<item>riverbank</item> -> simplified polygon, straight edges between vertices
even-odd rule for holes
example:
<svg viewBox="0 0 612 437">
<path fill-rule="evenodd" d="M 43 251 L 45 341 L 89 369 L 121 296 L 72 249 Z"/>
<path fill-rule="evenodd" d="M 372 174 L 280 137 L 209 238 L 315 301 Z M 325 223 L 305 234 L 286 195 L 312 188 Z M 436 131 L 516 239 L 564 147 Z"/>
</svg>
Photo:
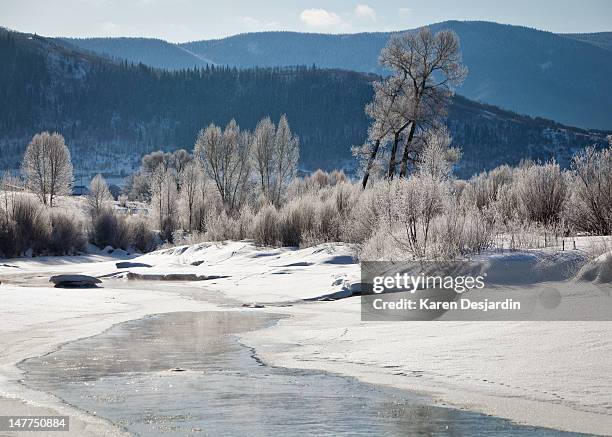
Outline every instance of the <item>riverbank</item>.
<svg viewBox="0 0 612 437">
<path fill-rule="evenodd" d="M 126 269 L 117 269 L 113 257 L 47 259 L 10 261 L 0 268 L 0 340 L 0 402 L 13 398 L 10 404 L 19 412 L 20 399 L 26 399 L 32 407 L 56 410 L 68 408 L 49 395 L 27 389 L 17 382 L 21 376 L 15 364 L 25 358 L 48 353 L 62 343 L 100 333 L 114 324 L 149 314 L 178 311 L 208 311 L 230 306 L 237 310 L 241 302 L 265 308 L 250 310 L 290 315 L 278 324 L 265 330 L 241 334 L 241 341 L 256 350 L 259 357 L 273 365 L 296 368 L 324 370 L 356 377 L 362 381 L 429 393 L 441 404 L 503 417 L 522 423 L 571 431 L 605 434 L 612 428 L 612 405 L 609 400 L 612 384 L 609 365 L 612 358 L 612 322 L 361 322 L 358 296 L 335 301 L 315 301 L 324 296 L 341 297 L 350 295 L 350 283 L 358 277 L 360 267 L 352 261 L 350 247 L 328 245 L 300 250 L 280 249 L 258 249 L 245 241 L 218 245 L 206 245 L 169 249 L 140 257 L 137 261 L 153 266 L 129 268 L 131 272 L 151 274 L 186 273 L 221 277 L 217 279 L 190 283 L 130 281 L 124 278 Z M 80 273 L 105 276 L 101 289 L 53 289 L 45 282 L 50 274 Z M 104 422 L 72 411 L 70 415 L 82 422 L 85 433 L 94 426 L 111 434 L 122 432 Z M 97 429 L 88 435 L 101 435 Z"/>
<path fill-rule="evenodd" d="M 182 296 L 177 292 L 161 292 L 144 289 L 115 289 L 111 288 L 81 289 L 54 289 L 44 280 L 49 271 L 80 271 L 107 263 L 114 263 L 114 258 L 97 256 L 61 260 L 43 259 L 39 261 L 30 260 L 31 267 L 0 267 L 0 274 L 3 282 L 0 287 L 0 409 L 3 415 L 70 415 L 70 431 L 66 433 L 53 432 L 49 435 L 86 436 L 109 436 L 128 435 L 123 430 L 106 421 L 84 413 L 66 404 L 49 394 L 28 388 L 19 382 L 22 378 L 22 371 L 15 365 L 29 357 L 44 355 L 57 349 L 62 344 L 100 333 L 117 323 L 142 317 L 154 313 L 191 310 L 196 311 L 216 310 L 216 305 Z M 21 260 L 13 264 L 20 266 L 28 265 L 27 261 Z M 20 285 L 8 284 L 11 278 Z M 0 435 L 17 435 L 0 431 Z"/>
</svg>

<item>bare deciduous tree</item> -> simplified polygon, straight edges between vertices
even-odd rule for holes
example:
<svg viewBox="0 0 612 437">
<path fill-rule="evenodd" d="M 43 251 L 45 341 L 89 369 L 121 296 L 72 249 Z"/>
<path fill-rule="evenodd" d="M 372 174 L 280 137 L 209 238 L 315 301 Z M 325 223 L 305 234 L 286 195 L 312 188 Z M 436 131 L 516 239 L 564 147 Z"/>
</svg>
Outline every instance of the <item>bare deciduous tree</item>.
<svg viewBox="0 0 612 437">
<path fill-rule="evenodd" d="M 97 217 L 102 210 L 113 198 L 108 188 L 108 186 L 104 178 L 99 174 L 97 174 L 90 183 L 88 192 L 86 197 L 88 205 L 94 218 Z"/>
<path fill-rule="evenodd" d="M 387 177 L 391 179 L 395 175 L 400 142 L 404 143 L 399 174 L 403 177 L 407 176 L 409 160 L 417 161 L 419 150 L 414 149 L 414 139 L 421 127 L 438 123 L 446 113 L 446 108 L 452 92 L 451 86 L 461 83 L 467 71 L 461 62 L 458 38 L 454 32 L 447 30 L 433 34 L 426 26 L 417 32 L 409 32 L 391 37 L 387 45 L 381 52 L 379 63 L 393 71 L 393 76 L 375 85 L 375 94 L 373 102 L 365 110 L 374 121 L 370 131 L 371 153 L 362 184 L 365 188 L 371 167 L 381 146 L 387 141 L 392 141 Z"/>
<path fill-rule="evenodd" d="M 71 193 L 73 181 L 73 169 L 69 150 L 65 144 L 63 136 L 57 133 L 43 132 L 35 135 L 26 150 L 22 163 L 22 170 L 26 177 L 28 188 L 36 194 L 44 204 L 49 204 L 52 208 L 54 198 L 59 195 L 67 195 Z"/>
<path fill-rule="evenodd" d="M 249 132 L 241 131 L 235 120 L 231 120 L 222 133 L 219 127 L 212 124 L 198 134 L 195 146 L 194 153 L 202 163 L 205 170 L 215 183 L 224 205 L 229 212 L 237 212 L 246 195 L 246 189 L 250 174 L 251 166 L 251 157 L 250 153 L 252 140 L 252 136 Z"/>
<path fill-rule="evenodd" d="M 177 189 L 176 176 L 173 169 L 166 169 L 163 165 L 159 165 L 157 169 L 150 175 L 150 190 L 152 194 L 151 204 L 153 208 L 154 215 L 157 220 L 158 225 L 164 239 L 171 240 L 173 232 L 176 230 L 177 202 Z"/>
<path fill-rule="evenodd" d="M 275 139 L 275 154 L 274 152 L 275 176 L 276 180 L 275 185 L 275 192 L 271 200 L 275 205 L 279 205 L 281 200 L 282 195 L 291 180 L 295 175 L 297 167 L 297 163 L 299 156 L 299 139 L 291 131 L 286 115 L 284 113 L 280 119 L 276 130 Z"/>
<path fill-rule="evenodd" d="M 203 180 L 202 170 L 198 162 L 194 161 L 189 161 L 185 166 L 179 175 L 180 199 L 180 208 L 183 214 L 184 220 L 184 228 L 191 232 L 198 224 L 195 216 L 198 197 Z"/>
<path fill-rule="evenodd" d="M 362 184 L 365 189 L 375 159 L 381 146 L 392 140 L 388 175 L 392 176 L 395 171 L 395 157 L 402 134 L 412 119 L 411 101 L 404 93 L 409 89 L 406 85 L 406 77 L 392 76 L 384 80 L 374 82 L 374 100 L 365 107 L 366 114 L 373 120 L 368 132 L 368 137 L 371 144 L 371 150 L 365 170 Z"/>
<path fill-rule="evenodd" d="M 275 181 L 274 174 L 275 139 L 276 131 L 276 127 L 269 117 L 267 117 L 259 121 L 254 132 L 253 143 L 253 153 L 255 170 L 258 173 L 260 186 L 263 195 L 269 200 L 272 196 Z"/>
<path fill-rule="evenodd" d="M 282 114 L 277 127 L 268 117 L 260 121 L 257 126 L 253 138 L 253 155 L 255 167 L 258 174 L 262 192 L 268 201 L 279 207 L 286 188 L 295 175 L 299 156 L 299 139 L 291 132 L 286 115 Z"/>
</svg>

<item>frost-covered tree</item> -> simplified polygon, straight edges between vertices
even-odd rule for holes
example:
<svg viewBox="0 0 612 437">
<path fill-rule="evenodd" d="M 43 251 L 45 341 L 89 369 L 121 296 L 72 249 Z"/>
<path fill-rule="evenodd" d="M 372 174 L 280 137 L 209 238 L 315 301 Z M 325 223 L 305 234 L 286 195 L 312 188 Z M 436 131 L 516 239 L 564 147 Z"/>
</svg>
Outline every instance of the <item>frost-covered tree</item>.
<svg viewBox="0 0 612 437">
<path fill-rule="evenodd" d="M 246 197 L 246 190 L 251 171 L 251 153 L 252 135 L 246 131 L 241 131 L 235 120 L 231 120 L 223 131 L 217 126 L 212 124 L 198 134 L 194 150 L 195 156 L 199 159 L 207 173 L 215 183 L 223 203 L 228 211 L 233 213 L 237 211 Z"/>
<path fill-rule="evenodd" d="M 198 225 L 196 217 L 196 213 L 200 188 L 203 183 L 204 176 L 201 167 L 197 161 L 189 161 L 178 175 L 180 191 L 179 195 L 180 199 L 180 208 L 183 219 L 183 227 L 191 232 Z"/>
<path fill-rule="evenodd" d="M 89 191 L 86 197 L 87 203 L 94 218 L 97 217 L 102 210 L 113 198 L 108 188 L 108 186 L 104 178 L 98 173 L 91 181 L 89 185 Z"/>
<path fill-rule="evenodd" d="M 183 149 L 175 150 L 171 155 L 171 166 L 175 169 L 177 174 L 180 174 L 185 168 L 193 159 L 193 156 L 187 151 Z"/>
<path fill-rule="evenodd" d="M 71 193 L 73 181 L 73 169 L 69 150 L 65 143 L 63 136 L 57 133 L 43 132 L 35 135 L 26 150 L 22 163 L 22 170 L 26 178 L 28 188 L 36 194 L 44 204 L 49 204 L 52 208 L 54 198 L 59 195 L 67 195 Z"/>
<path fill-rule="evenodd" d="M 152 194 L 151 204 L 153 211 L 154 218 L 155 218 L 163 237 L 168 240 L 172 238 L 172 234 L 176 228 L 177 202 L 178 199 L 176 177 L 173 169 L 166 169 L 163 165 L 159 165 L 157 169 L 150 175 L 150 191 Z"/>
<path fill-rule="evenodd" d="M 254 166 L 258 176 L 258 180 L 262 193 L 267 199 L 271 198 L 274 191 L 275 180 L 274 175 L 275 168 L 274 164 L 275 150 L 275 143 L 276 127 L 268 116 L 258 122 L 253 137 L 253 148 Z"/>
<path fill-rule="evenodd" d="M 282 114 L 277 127 L 267 116 L 259 122 L 253 136 L 253 160 L 258 177 L 262 193 L 268 201 L 277 206 L 280 205 L 283 195 L 296 172 L 299 155 L 299 139 L 291 131 L 286 115 Z"/>
<path fill-rule="evenodd" d="M 284 113 L 280 118 L 275 135 L 275 151 L 274 156 L 275 178 L 275 190 L 271 200 L 275 205 L 279 205 L 283 194 L 291 180 L 295 177 L 299 155 L 299 140 L 297 136 L 292 133 L 286 116 Z"/>
<path fill-rule="evenodd" d="M 444 114 L 452 91 L 451 86 L 461 84 L 467 72 L 461 61 L 459 39 L 453 31 L 445 30 L 433 34 L 429 28 L 425 27 L 416 32 L 409 32 L 399 35 L 393 36 L 381 53 L 380 60 L 382 65 L 391 69 L 395 75 L 406 79 L 405 83 L 409 89 L 405 94 L 409 103 L 412 116 L 405 141 L 400 170 L 400 176 L 405 178 L 413 139 L 416 132 L 420 125 L 429 123 Z"/>
<path fill-rule="evenodd" d="M 194 157 L 184 149 L 180 149 L 173 152 L 154 151 L 148 154 L 144 155 L 141 161 L 141 168 L 144 173 L 149 174 L 156 170 L 159 165 L 163 165 L 167 169 L 171 168 L 175 170 L 178 175 L 183 169 Z"/>
<path fill-rule="evenodd" d="M 410 123 L 411 117 L 410 101 L 404 93 L 410 89 L 406 86 L 405 77 L 392 76 L 383 80 L 374 82 L 374 100 L 366 106 L 365 110 L 367 115 L 373 120 L 368 132 L 368 138 L 371 148 L 365 168 L 362 184 L 365 189 L 373 165 L 381 145 L 385 145 L 388 141 L 392 141 L 391 155 L 388 173 L 392 176 L 395 168 L 395 156 L 402 133 Z"/>
<path fill-rule="evenodd" d="M 371 154 L 364 174 L 363 187 L 367 184 L 370 169 L 381 146 L 387 141 L 392 142 L 387 173 L 387 177 L 391 179 L 395 174 L 400 143 L 404 144 L 399 174 L 403 177 L 407 176 L 409 161 L 418 162 L 420 150 L 415 148 L 415 137 L 423 127 L 437 124 L 445 114 L 449 99 L 452 94 L 452 86 L 461 83 L 467 71 L 461 62 L 458 38 L 454 32 L 447 30 L 433 34 L 428 27 L 416 31 L 392 36 L 380 56 L 380 63 L 393 72 L 391 77 L 375 84 L 374 101 L 366 107 L 366 111 L 373 121 L 370 131 Z"/>
</svg>

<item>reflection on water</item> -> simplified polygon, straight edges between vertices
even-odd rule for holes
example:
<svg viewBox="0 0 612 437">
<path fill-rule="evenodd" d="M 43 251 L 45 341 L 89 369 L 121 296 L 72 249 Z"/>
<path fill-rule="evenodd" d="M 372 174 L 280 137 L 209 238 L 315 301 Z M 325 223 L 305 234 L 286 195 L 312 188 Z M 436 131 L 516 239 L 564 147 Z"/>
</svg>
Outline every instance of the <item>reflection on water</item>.
<svg viewBox="0 0 612 437">
<path fill-rule="evenodd" d="M 25 383 L 34 388 L 49 391 L 71 404 L 110 420 L 136 434 L 145 435 L 242 435 L 246 436 L 289 435 L 344 435 L 361 436 L 384 435 L 446 435 L 461 436 L 484 435 L 560 435 L 558 431 L 515 425 L 501 419 L 468 412 L 431 406 L 409 393 L 361 383 L 354 379 L 320 372 L 294 370 L 264 366 L 253 355 L 251 350 L 239 344 L 231 334 L 261 328 L 272 322 L 270 316 L 252 312 L 200 312 L 163 314 L 120 324 L 97 336 L 70 343 L 49 355 L 28 360 L 20 365 L 27 373 Z"/>
</svg>

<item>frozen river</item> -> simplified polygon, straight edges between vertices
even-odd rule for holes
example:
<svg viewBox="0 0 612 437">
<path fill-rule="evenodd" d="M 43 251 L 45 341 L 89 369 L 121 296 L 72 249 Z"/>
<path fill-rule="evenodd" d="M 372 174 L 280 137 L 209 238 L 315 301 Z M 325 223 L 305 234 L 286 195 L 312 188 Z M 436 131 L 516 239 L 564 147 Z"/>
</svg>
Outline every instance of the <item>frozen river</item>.
<svg viewBox="0 0 612 437">
<path fill-rule="evenodd" d="M 388 435 L 531 435 L 576 435 L 548 429 L 516 425 L 506 420 L 472 412 L 432 406 L 428 399 L 409 392 L 361 383 L 357 379 L 322 372 L 298 370 L 267 366 L 258 359 L 255 351 L 239 343 L 233 334 L 265 327 L 276 320 L 273 315 L 249 311 L 226 311 L 222 312 L 186 312 L 162 314 L 118 324 L 98 335 L 66 344 L 54 353 L 24 361 L 19 366 L 26 371 L 25 385 L 50 392 L 73 406 L 106 419 L 137 435 L 250 435 L 346 435 L 357 436 Z"/>
</svg>

